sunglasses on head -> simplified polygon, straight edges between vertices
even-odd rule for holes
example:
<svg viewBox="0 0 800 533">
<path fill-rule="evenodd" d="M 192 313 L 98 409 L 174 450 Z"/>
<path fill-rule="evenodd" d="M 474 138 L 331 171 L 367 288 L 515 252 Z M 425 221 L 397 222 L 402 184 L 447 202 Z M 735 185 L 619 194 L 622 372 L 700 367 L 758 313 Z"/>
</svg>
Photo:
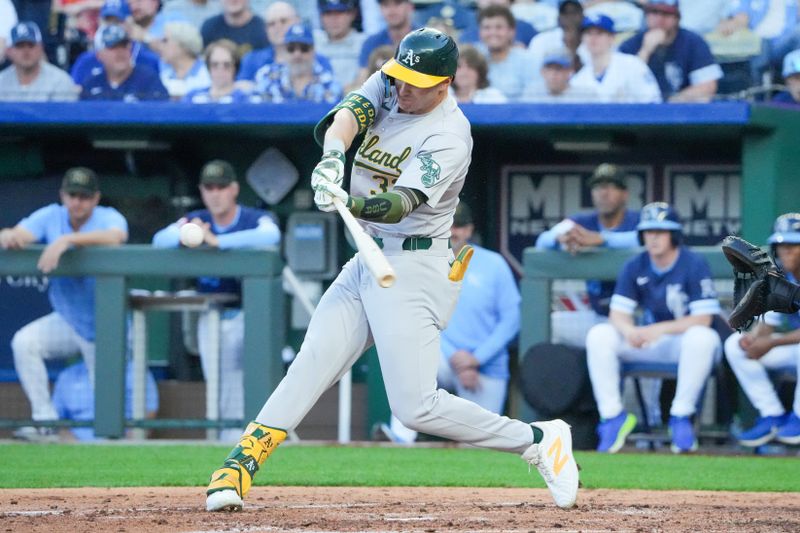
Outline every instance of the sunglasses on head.
<svg viewBox="0 0 800 533">
<path fill-rule="evenodd" d="M 287 45 L 287 50 L 289 53 L 293 53 L 297 51 L 304 53 L 308 53 L 311 49 L 311 45 L 307 44 L 299 43 L 291 43 Z"/>
</svg>

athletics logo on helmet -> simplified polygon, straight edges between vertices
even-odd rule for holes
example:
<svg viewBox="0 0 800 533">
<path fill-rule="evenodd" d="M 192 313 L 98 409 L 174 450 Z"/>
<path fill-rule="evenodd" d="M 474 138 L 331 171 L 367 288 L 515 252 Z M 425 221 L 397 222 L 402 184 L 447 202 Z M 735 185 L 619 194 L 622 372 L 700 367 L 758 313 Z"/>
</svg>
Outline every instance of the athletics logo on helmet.
<svg viewBox="0 0 800 533">
<path fill-rule="evenodd" d="M 800 213 L 788 213 L 780 216 L 776 219 L 773 227 L 773 231 L 768 240 L 768 244 L 800 244 Z"/>
<path fill-rule="evenodd" d="M 443 32 L 430 28 L 421 28 L 411 32 L 404 37 L 400 43 L 393 58 L 385 63 L 381 71 L 388 76 L 421 88 L 427 88 L 432 87 L 445 80 L 454 76 L 458 65 L 458 50 L 455 41 Z"/>
</svg>

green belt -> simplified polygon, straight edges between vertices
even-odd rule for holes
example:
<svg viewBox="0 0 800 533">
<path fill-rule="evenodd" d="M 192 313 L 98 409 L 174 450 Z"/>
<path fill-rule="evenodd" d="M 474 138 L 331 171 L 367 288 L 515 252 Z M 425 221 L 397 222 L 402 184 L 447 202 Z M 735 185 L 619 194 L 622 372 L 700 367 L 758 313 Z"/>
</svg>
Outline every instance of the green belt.
<svg viewBox="0 0 800 533">
<path fill-rule="evenodd" d="M 408 251 L 423 250 L 427 250 L 431 248 L 434 239 L 427 237 L 406 237 L 402 244 L 402 249 Z M 381 249 L 384 247 L 382 238 L 376 237 L 372 237 Z"/>
</svg>

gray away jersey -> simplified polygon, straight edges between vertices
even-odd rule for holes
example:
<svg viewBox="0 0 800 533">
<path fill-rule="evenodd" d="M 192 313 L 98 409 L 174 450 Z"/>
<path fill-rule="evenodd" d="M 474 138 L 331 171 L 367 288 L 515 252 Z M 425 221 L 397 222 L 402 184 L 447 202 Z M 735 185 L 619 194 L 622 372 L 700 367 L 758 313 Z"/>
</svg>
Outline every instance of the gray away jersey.
<svg viewBox="0 0 800 533">
<path fill-rule="evenodd" d="M 367 197 L 392 190 L 396 185 L 416 189 L 428 196 L 427 201 L 397 224 L 387 224 L 359 221 L 368 233 L 374 236 L 422 236 L 438 238 L 449 238 L 453 216 L 471 159 L 472 141 L 470 125 L 452 96 L 448 95 L 440 105 L 425 115 L 413 115 L 399 112 L 397 95 L 393 88 L 389 98 L 385 98 L 385 85 L 378 70 L 356 92 L 372 102 L 376 114 L 374 122 L 367 130 L 363 141 L 357 152 L 352 168 L 350 191 L 352 195 Z"/>
</svg>

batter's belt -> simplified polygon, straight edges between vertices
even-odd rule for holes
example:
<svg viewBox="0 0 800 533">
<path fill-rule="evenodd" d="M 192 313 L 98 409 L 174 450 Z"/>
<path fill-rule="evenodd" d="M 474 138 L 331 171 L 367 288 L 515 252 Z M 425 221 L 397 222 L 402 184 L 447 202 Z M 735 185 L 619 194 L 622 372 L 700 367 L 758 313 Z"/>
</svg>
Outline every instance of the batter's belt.
<svg viewBox="0 0 800 533">
<path fill-rule="evenodd" d="M 373 237 L 374 241 L 378 244 L 379 248 L 390 250 L 397 250 L 401 249 L 406 251 L 427 250 L 446 250 L 451 248 L 449 239 L 424 237 L 408 237 L 404 238 L 396 237 Z"/>
</svg>

